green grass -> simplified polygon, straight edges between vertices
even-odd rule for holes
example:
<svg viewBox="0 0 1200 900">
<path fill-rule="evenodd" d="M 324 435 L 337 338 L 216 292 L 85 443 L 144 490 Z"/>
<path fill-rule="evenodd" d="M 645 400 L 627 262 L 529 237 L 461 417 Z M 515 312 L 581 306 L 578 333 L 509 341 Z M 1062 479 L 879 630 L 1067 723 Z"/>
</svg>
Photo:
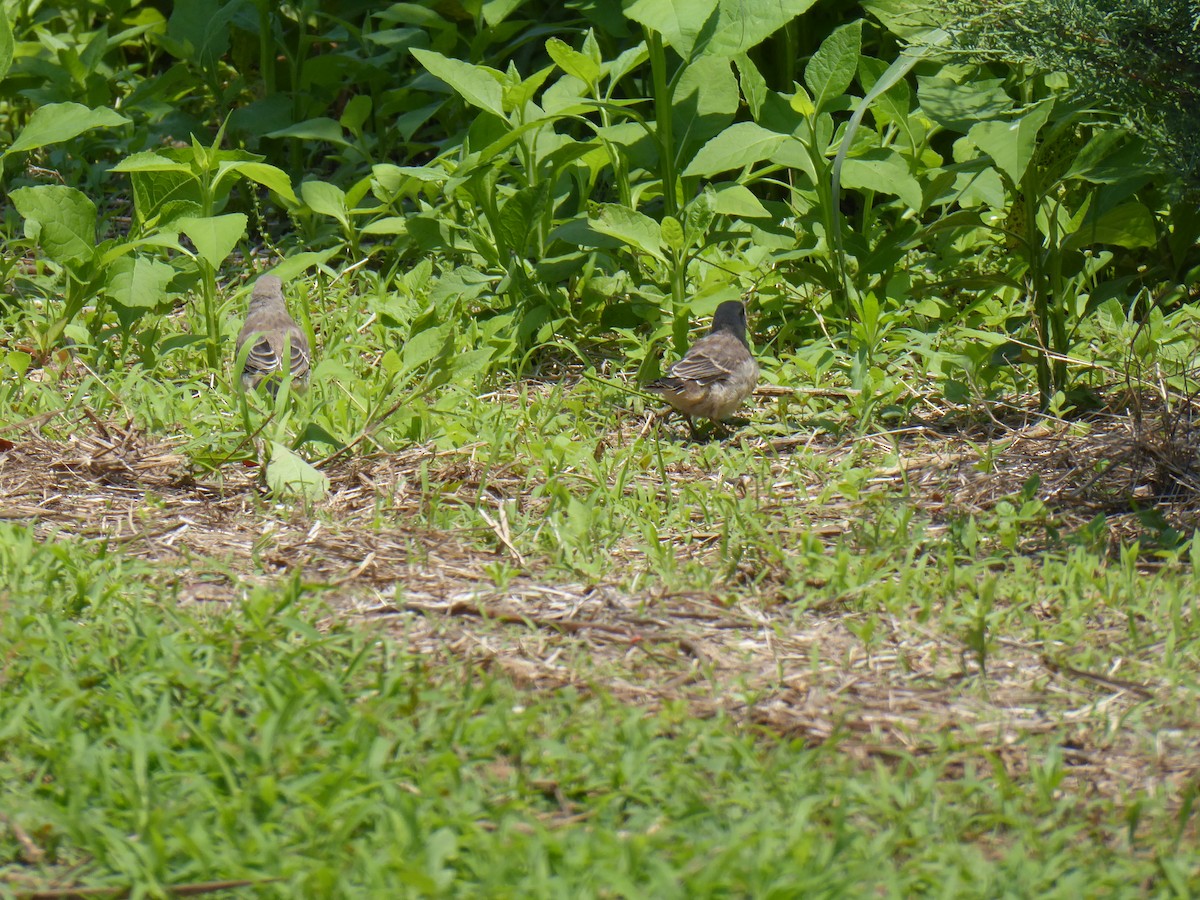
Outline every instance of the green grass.
<svg viewBox="0 0 1200 900">
<path fill-rule="evenodd" d="M 6 822 L 21 829 L 46 855 L 30 865 L 10 828 L 3 833 L 5 891 L 38 884 L 129 885 L 152 897 L 170 885 L 230 878 L 281 879 L 256 888 L 261 896 L 1050 896 L 1183 896 L 1198 886 L 1188 820 L 1148 794 L 1137 796 L 1137 823 L 1125 801 L 1080 792 L 1080 783 L 1063 781 L 1068 764 L 1056 734 L 1030 736 L 1022 748 L 1029 772 L 1009 776 L 999 755 L 976 752 L 966 736 L 945 735 L 937 752 L 913 756 L 893 752 L 873 759 L 842 752 L 839 739 L 812 749 L 717 718 L 698 720 L 682 705 L 652 713 L 585 692 L 528 693 L 448 654 L 425 658 L 369 628 L 317 625 L 322 610 L 311 589 L 295 580 L 252 592 L 240 606 L 219 614 L 177 605 L 178 594 L 143 564 L 67 539 L 39 546 L 25 527 L 3 527 L 3 667 L 0 714 Z"/>
</svg>

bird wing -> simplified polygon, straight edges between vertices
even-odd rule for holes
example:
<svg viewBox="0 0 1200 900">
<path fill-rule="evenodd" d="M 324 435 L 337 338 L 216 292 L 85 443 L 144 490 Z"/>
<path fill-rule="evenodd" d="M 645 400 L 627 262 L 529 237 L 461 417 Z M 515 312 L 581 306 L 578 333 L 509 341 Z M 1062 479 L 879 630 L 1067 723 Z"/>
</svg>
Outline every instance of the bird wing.
<svg viewBox="0 0 1200 900">
<path fill-rule="evenodd" d="M 265 374 L 281 371 L 285 352 L 289 354 L 289 366 L 291 374 L 297 378 L 303 377 L 308 371 L 310 366 L 310 357 L 306 340 L 302 331 L 294 324 L 290 328 L 274 334 L 259 332 L 245 363 L 245 370 Z M 284 350 L 290 344 L 290 351 Z"/>
<path fill-rule="evenodd" d="M 669 374 L 672 378 L 704 384 L 709 384 L 730 377 L 744 361 L 748 353 L 736 337 L 722 333 L 709 335 L 697 341 L 689 350 L 682 359 L 670 367 Z"/>
</svg>

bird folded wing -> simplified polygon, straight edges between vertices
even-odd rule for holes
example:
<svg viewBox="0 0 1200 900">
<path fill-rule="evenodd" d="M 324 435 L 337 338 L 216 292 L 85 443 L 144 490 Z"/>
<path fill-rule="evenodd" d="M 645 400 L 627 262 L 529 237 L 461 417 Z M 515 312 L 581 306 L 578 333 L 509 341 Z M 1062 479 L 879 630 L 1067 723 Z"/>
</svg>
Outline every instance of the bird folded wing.
<svg viewBox="0 0 1200 900">
<path fill-rule="evenodd" d="M 723 341 L 697 342 L 684 358 L 670 367 L 669 374 L 674 378 L 707 384 L 730 377 L 743 361 L 744 351 L 740 344 L 733 338 L 736 348 L 727 347 Z"/>
<path fill-rule="evenodd" d="M 266 335 L 259 334 L 247 358 L 246 369 L 266 374 L 282 370 L 285 352 L 290 352 L 289 366 L 291 374 L 296 377 L 300 377 L 308 371 L 310 363 L 302 334 L 286 333 L 277 337 L 278 346 Z M 286 344 L 290 344 L 290 351 L 285 350 Z"/>
</svg>

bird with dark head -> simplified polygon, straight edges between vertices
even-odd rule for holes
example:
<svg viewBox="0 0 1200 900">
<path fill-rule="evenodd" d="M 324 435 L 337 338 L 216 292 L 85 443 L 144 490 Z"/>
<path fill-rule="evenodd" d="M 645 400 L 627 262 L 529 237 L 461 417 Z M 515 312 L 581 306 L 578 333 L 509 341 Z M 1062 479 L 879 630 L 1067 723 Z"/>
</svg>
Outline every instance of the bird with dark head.
<svg viewBox="0 0 1200 900">
<path fill-rule="evenodd" d="M 759 369 L 750 351 L 747 335 L 747 319 L 744 305 L 738 301 L 726 301 L 717 306 L 710 332 L 692 345 L 682 359 L 671 366 L 666 375 L 646 385 L 645 390 L 659 395 L 684 416 L 694 437 L 696 432 L 693 420 L 698 417 L 710 420 L 717 426 L 729 419 L 753 390 L 758 379 Z"/>
<path fill-rule="evenodd" d="M 245 322 L 236 343 L 239 356 L 245 343 L 253 341 L 241 374 L 243 384 L 248 390 L 257 388 L 264 380 L 268 380 L 268 388 L 274 393 L 282 376 L 285 356 L 294 382 L 303 383 L 307 377 L 311 362 L 311 353 L 306 335 L 288 313 L 282 290 L 282 281 L 274 275 L 264 275 L 257 280 L 253 289 Z"/>
</svg>

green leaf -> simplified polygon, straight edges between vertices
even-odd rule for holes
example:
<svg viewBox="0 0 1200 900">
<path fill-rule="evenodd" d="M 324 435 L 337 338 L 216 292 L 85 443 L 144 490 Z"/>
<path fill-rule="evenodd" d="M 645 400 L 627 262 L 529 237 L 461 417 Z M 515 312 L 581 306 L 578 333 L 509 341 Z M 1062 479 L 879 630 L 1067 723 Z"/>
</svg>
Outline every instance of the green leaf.
<svg viewBox="0 0 1200 900">
<path fill-rule="evenodd" d="M 129 119 L 108 108 L 91 109 L 75 102 L 67 102 L 46 105 L 35 109 L 24 129 L 11 146 L 4 152 L 5 156 L 68 140 L 94 128 L 111 127 L 128 123 Z"/>
<path fill-rule="evenodd" d="M 155 151 L 143 151 L 130 156 L 111 168 L 110 171 L 127 173 L 144 172 L 170 172 L 191 174 L 191 167 L 188 163 L 171 159 Z"/>
<path fill-rule="evenodd" d="M 306 141 L 321 141 L 340 146 L 350 146 L 339 123 L 329 118 L 320 117 L 303 121 L 290 126 L 267 133 L 265 136 L 269 138 L 279 138 L 288 137 Z"/>
<path fill-rule="evenodd" d="M 113 262 L 107 269 L 106 293 L 115 302 L 127 308 L 154 308 L 166 297 L 166 287 L 176 274 L 175 269 L 166 263 L 141 256 L 126 255 Z"/>
<path fill-rule="evenodd" d="M 591 229 L 614 238 L 665 263 L 666 258 L 662 251 L 661 231 L 658 222 L 641 213 L 616 204 L 603 204 L 597 217 L 589 217 L 588 223 Z"/>
<path fill-rule="evenodd" d="M 730 62 L 727 58 L 704 56 L 694 61 L 686 67 L 678 79 L 672 95 L 672 128 L 677 147 L 702 145 L 731 124 L 737 111 L 740 99 L 736 79 L 731 70 Z"/>
<path fill-rule="evenodd" d="M 449 371 L 449 380 L 455 382 L 462 382 L 466 381 L 485 369 L 491 361 L 494 355 L 494 350 L 490 348 L 480 348 L 475 350 L 457 354 L 453 357 Z"/>
<path fill-rule="evenodd" d="M 899 153 L 891 150 L 875 150 L 864 156 L 844 159 L 840 175 L 840 184 L 846 188 L 872 191 L 900 197 L 911 209 L 921 211 L 923 202 L 923 197 L 920 185 L 912 174 L 906 161 Z"/>
<path fill-rule="evenodd" d="M 737 183 L 716 187 L 713 208 L 716 213 L 742 218 L 766 218 L 772 215 L 749 189 Z"/>
<path fill-rule="evenodd" d="M 703 49 L 706 54 L 731 57 L 748 51 L 813 6 L 816 0 L 772 0 L 768 2 L 747 2 L 743 0 L 720 0 L 715 24 L 708 42 Z"/>
<path fill-rule="evenodd" d="M 1127 248 L 1152 247 L 1158 242 L 1153 215 L 1145 205 L 1135 200 L 1118 205 L 1094 216 L 1089 215 L 1079 229 L 1071 234 L 1063 244 L 1072 249 L 1085 247 L 1095 244 L 1111 244 Z"/>
<path fill-rule="evenodd" d="M 364 234 L 402 235 L 408 233 L 407 219 L 403 217 L 393 216 L 374 220 L 361 227 L 360 231 Z"/>
<path fill-rule="evenodd" d="M 211 217 L 184 217 L 174 223 L 177 228 L 191 239 L 202 259 L 215 269 L 223 262 L 246 232 L 248 220 L 246 215 L 241 212 Z"/>
<path fill-rule="evenodd" d="M 1035 153 L 1037 134 L 1048 119 L 1053 109 L 1053 100 L 1038 103 L 1011 121 L 998 120 L 978 123 L 968 133 L 969 140 L 990 156 L 995 164 L 1015 184 L 1019 184 Z"/>
<path fill-rule="evenodd" d="M 502 85 L 504 80 L 503 74 L 489 67 L 469 64 L 460 60 L 446 57 L 434 51 L 414 48 L 410 51 L 430 73 L 447 84 L 467 102 L 476 107 L 492 113 L 499 117 L 504 118 Z"/>
<path fill-rule="evenodd" d="M 0 81 L 4 78 L 10 69 L 14 53 L 14 44 L 12 28 L 2 5 L 0 5 Z"/>
<path fill-rule="evenodd" d="M 442 325 L 428 328 L 413 335 L 403 343 L 402 358 L 405 370 L 413 370 L 439 356 L 446 344 L 449 333 L 448 326 Z"/>
<path fill-rule="evenodd" d="M 786 136 L 764 128 L 754 123 L 745 122 L 732 125 L 706 143 L 694 157 L 683 172 L 683 176 L 706 176 L 733 169 L 739 168 L 770 157 L 786 140 Z"/>
<path fill-rule="evenodd" d="M 266 480 L 272 492 L 278 496 L 297 496 L 309 500 L 320 500 L 328 493 L 329 481 L 327 477 L 284 445 L 275 441 L 270 441 L 270 458 L 266 467 Z"/>
<path fill-rule="evenodd" d="M 812 93 L 817 112 L 823 111 L 832 100 L 845 94 L 856 73 L 861 49 L 862 21 L 858 20 L 836 30 L 827 38 L 809 61 L 805 69 L 805 82 Z"/>
<path fill-rule="evenodd" d="M 298 199 L 295 194 L 289 177 L 283 170 L 268 164 L 257 162 L 239 162 L 229 166 L 245 177 L 267 188 L 292 203 L 299 203 Z"/>
<path fill-rule="evenodd" d="M 304 203 L 314 212 L 334 218 L 345 228 L 349 227 L 348 210 L 345 193 L 337 186 L 326 182 L 316 181 L 307 181 L 300 184 L 300 193 Z"/>
<path fill-rule="evenodd" d="M 991 79 L 960 84 L 946 77 L 928 77 L 918 76 L 918 97 L 922 111 L 937 123 L 951 130 L 966 133 L 973 125 L 1006 113 L 1013 108 L 1013 101 L 1004 90 L 1000 79 Z"/>
<path fill-rule="evenodd" d="M 559 38 L 552 38 L 546 42 L 546 49 L 552 60 L 564 71 L 590 86 L 596 83 L 600 76 L 600 65 L 590 57 L 575 50 Z"/>
<path fill-rule="evenodd" d="M 372 107 L 372 97 L 368 94 L 359 94 L 352 97 L 346 104 L 339 120 L 341 126 L 353 132 L 359 132 L 370 115 Z"/>
<path fill-rule="evenodd" d="M 32 358 L 31 354 L 21 351 L 11 350 L 6 353 L 5 360 L 8 366 L 14 370 L 18 377 L 23 377 L 32 362 Z M 0 14 L 2 14 L 2 8 L 0 8 Z"/>
<path fill-rule="evenodd" d="M 737 56 L 734 60 L 738 73 L 741 92 L 746 101 L 752 118 L 757 120 L 768 95 L 768 87 L 765 80 L 752 60 L 744 54 Z"/>
<path fill-rule="evenodd" d="M 685 244 L 683 227 L 679 220 L 672 216 L 664 216 L 660 226 L 661 239 L 669 248 L 678 252 L 684 250 Z"/>
<path fill-rule="evenodd" d="M 86 195 L 74 188 L 58 185 L 42 185 L 17 189 L 10 192 L 9 198 L 25 221 L 25 235 L 38 242 L 50 260 L 69 266 L 93 259 L 95 254 L 97 210 L 95 205 Z"/>
<path fill-rule="evenodd" d="M 625 8 L 626 17 L 658 32 L 666 44 L 674 48 L 685 60 L 704 55 L 733 57 L 754 47 L 812 6 L 816 0 L 772 0 L 768 2 L 748 2 L 740 0 L 639 0 Z"/>
<path fill-rule="evenodd" d="M 657 32 L 662 37 L 663 43 L 675 49 L 685 60 L 690 58 L 697 40 L 717 8 L 717 0 L 636 0 L 625 8 L 625 17 Z"/>
</svg>

